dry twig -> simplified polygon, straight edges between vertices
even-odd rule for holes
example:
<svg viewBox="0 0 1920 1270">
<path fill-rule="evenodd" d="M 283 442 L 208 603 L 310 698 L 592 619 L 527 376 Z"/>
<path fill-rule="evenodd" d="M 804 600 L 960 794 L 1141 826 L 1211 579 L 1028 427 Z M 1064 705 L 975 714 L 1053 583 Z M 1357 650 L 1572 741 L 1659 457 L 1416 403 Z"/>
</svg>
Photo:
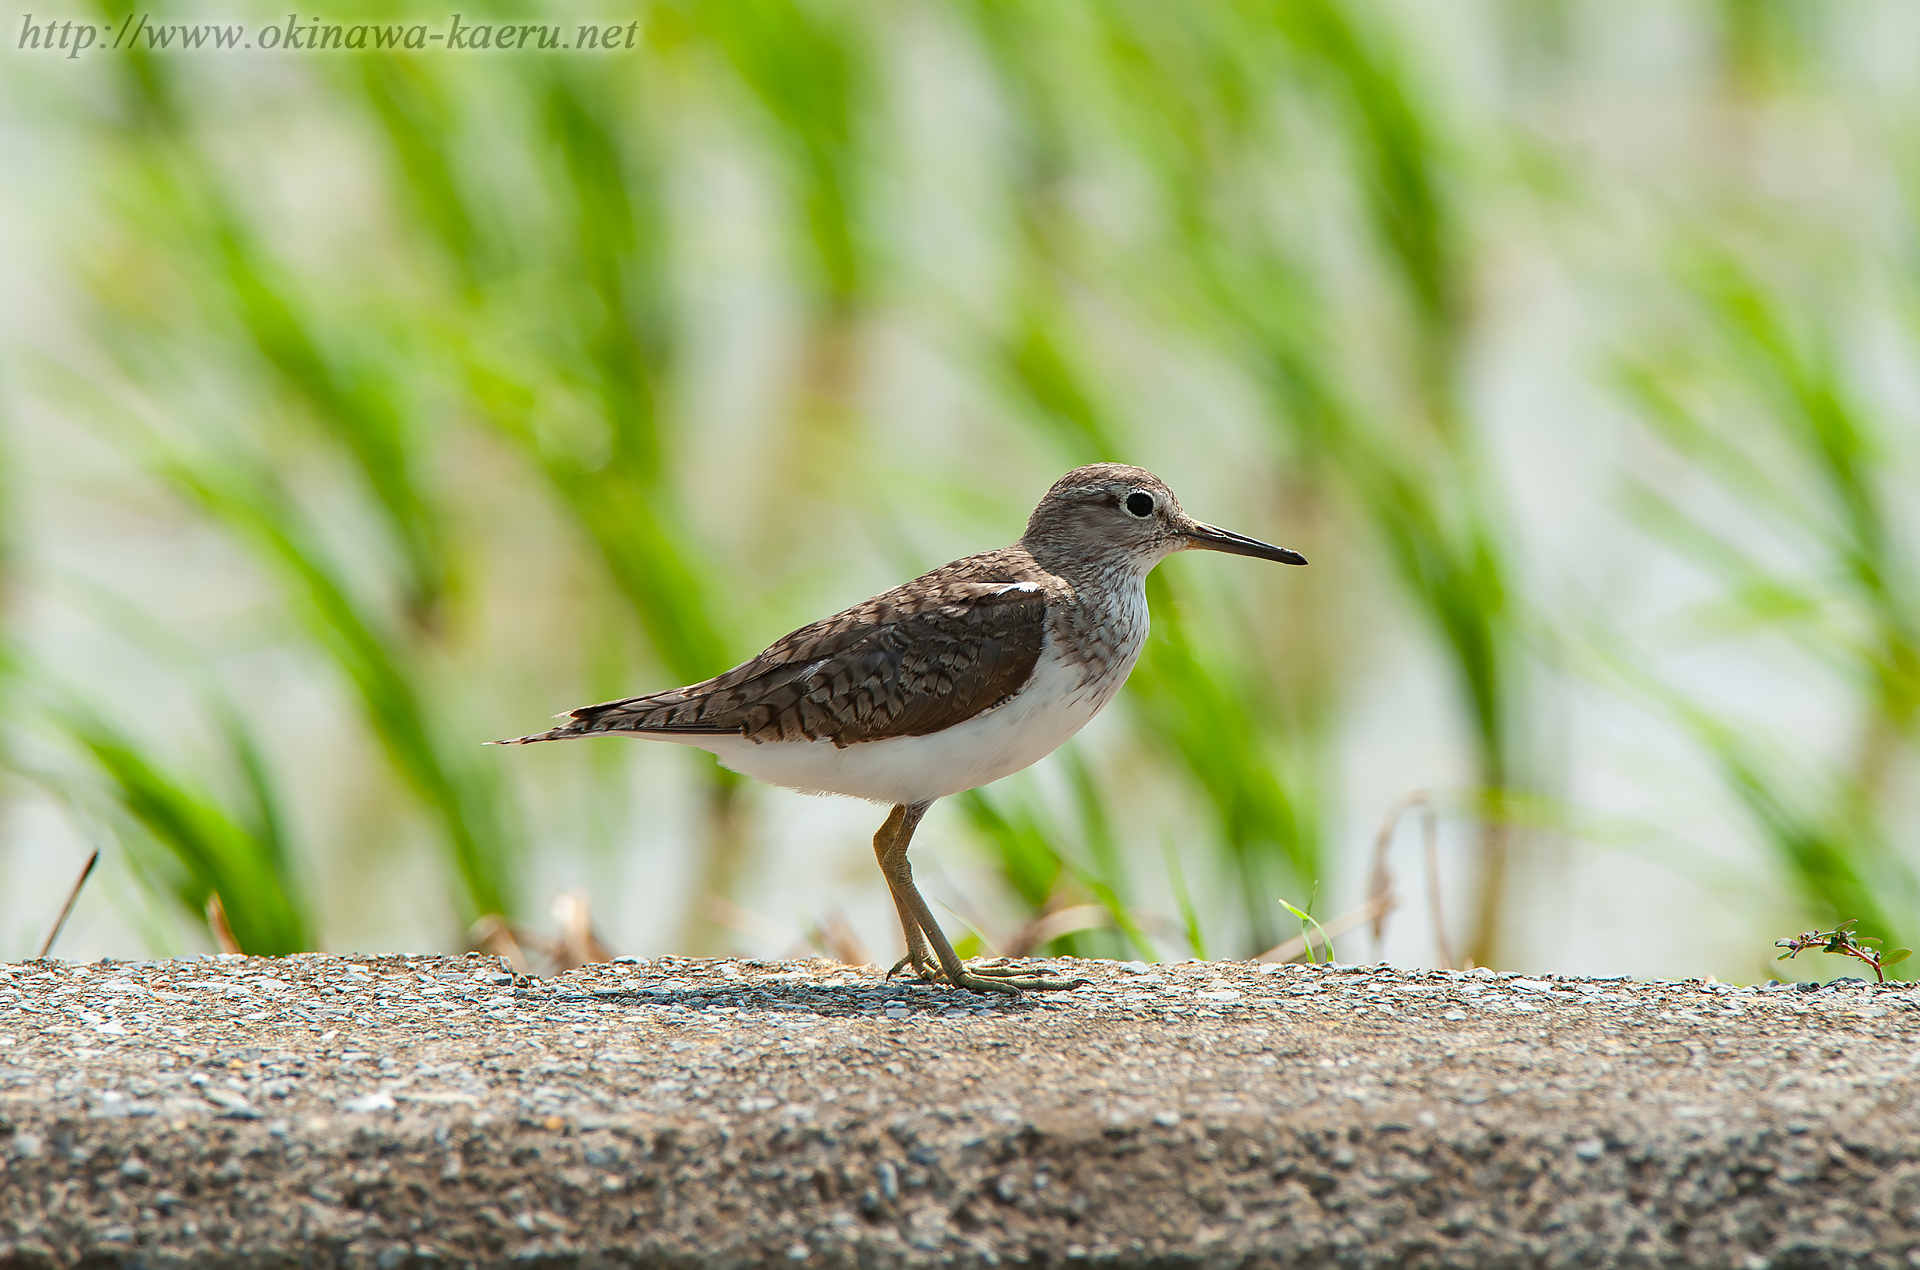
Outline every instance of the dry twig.
<svg viewBox="0 0 1920 1270">
<path fill-rule="evenodd" d="M 1392 891 L 1393 880 L 1388 861 L 1388 854 L 1403 815 L 1416 808 L 1420 809 L 1430 917 L 1440 968 L 1452 968 L 1454 964 L 1446 937 L 1438 876 L 1438 819 L 1431 795 L 1426 791 L 1414 791 L 1395 803 L 1383 821 L 1376 839 L 1374 861 L 1369 889 L 1369 900 Z M 1389 904 L 1374 921 L 1372 934 L 1377 959 L 1384 936 L 1386 910 L 1394 906 Z"/>
<path fill-rule="evenodd" d="M 1112 925 L 1112 916 L 1104 906 L 1093 904 L 1080 904 L 1044 910 L 1015 930 L 1005 941 L 1002 955 L 1011 958 L 1027 957 L 1059 938 L 1083 930 L 1098 929 Z"/>
<path fill-rule="evenodd" d="M 531 974 L 531 968 L 514 930 L 501 914 L 490 913 L 476 920 L 470 929 L 470 936 L 485 950 L 504 959 L 515 974 L 525 976 Z"/>
<path fill-rule="evenodd" d="M 863 943 L 840 911 L 836 908 L 827 911 L 813 926 L 806 938 L 808 944 L 842 964 L 860 966 L 871 964 L 872 960 Z"/>
<path fill-rule="evenodd" d="M 82 889 L 97 864 L 100 853 L 99 849 L 95 848 L 72 887 L 57 917 L 38 954 L 41 959 L 47 957 L 63 929 Z"/>
<path fill-rule="evenodd" d="M 592 929 L 589 897 L 585 891 L 576 889 L 556 896 L 550 907 L 550 912 L 561 924 L 561 936 L 550 945 L 550 955 L 554 961 L 556 971 L 570 970 L 586 964 L 611 961 L 612 956 Z"/>
<path fill-rule="evenodd" d="M 217 892 L 209 892 L 205 912 L 209 929 L 220 952 L 224 954 L 239 954 L 243 951 L 230 926 L 220 897 Z"/>
</svg>

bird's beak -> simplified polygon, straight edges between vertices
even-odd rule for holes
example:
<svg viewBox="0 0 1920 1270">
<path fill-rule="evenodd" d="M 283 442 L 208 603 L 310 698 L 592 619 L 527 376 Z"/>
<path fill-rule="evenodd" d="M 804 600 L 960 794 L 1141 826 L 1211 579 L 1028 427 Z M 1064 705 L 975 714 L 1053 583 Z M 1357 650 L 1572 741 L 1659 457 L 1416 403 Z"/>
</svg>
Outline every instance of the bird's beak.
<svg viewBox="0 0 1920 1270">
<path fill-rule="evenodd" d="M 1199 522 L 1190 522 L 1183 532 L 1191 549 L 1202 549 L 1247 556 L 1295 565 L 1304 565 L 1308 563 L 1305 557 L 1297 551 L 1272 545 L 1250 537 Z"/>
</svg>

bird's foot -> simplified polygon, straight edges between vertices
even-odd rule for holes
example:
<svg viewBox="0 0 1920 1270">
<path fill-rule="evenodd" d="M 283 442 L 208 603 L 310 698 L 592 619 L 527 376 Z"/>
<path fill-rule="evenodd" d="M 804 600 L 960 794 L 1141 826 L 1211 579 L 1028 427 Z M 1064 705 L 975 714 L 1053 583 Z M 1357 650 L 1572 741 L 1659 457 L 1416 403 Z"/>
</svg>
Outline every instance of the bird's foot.
<svg viewBox="0 0 1920 1270">
<path fill-rule="evenodd" d="M 944 975 L 937 963 L 929 956 L 924 955 L 918 956 L 910 953 L 894 964 L 885 977 L 889 981 L 899 975 L 903 970 L 911 968 L 915 977 L 927 982 L 944 981 Z"/>
<path fill-rule="evenodd" d="M 910 953 L 889 969 L 886 979 L 891 980 L 910 968 L 914 977 L 925 983 L 943 983 L 977 992 L 1018 995 L 1026 991 L 1069 991 L 1090 983 L 1085 979 L 1060 979 L 1034 973 L 1000 958 L 968 965 L 963 962 L 958 982 L 951 980 L 943 967 L 929 954 L 917 957 Z"/>
<path fill-rule="evenodd" d="M 1045 976 L 1012 964 L 1003 958 L 963 967 L 959 981 L 954 986 L 978 992 L 1017 995 L 1026 991 L 1070 991 L 1091 982 L 1084 979 L 1062 979 Z M 938 977 L 944 982 L 948 978 L 942 971 Z"/>
</svg>

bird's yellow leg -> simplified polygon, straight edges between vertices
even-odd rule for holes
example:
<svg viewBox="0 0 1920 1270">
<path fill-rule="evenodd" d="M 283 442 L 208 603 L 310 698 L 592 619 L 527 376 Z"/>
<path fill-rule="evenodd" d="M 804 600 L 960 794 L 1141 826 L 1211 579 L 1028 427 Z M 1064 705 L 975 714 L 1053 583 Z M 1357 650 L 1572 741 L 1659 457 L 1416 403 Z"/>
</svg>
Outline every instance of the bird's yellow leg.
<svg viewBox="0 0 1920 1270">
<path fill-rule="evenodd" d="M 913 882 L 907 851 L 915 828 L 931 804 L 896 805 L 874 840 L 876 854 L 896 906 L 907 941 L 907 954 L 888 976 L 909 965 L 923 978 L 974 991 L 1017 995 L 1023 991 L 1067 991 L 1083 985 L 1086 980 L 1065 980 L 1030 974 L 1001 962 L 987 963 L 970 972 L 953 949 Z"/>
<path fill-rule="evenodd" d="M 906 942 L 906 955 L 889 970 L 886 979 L 892 979 L 908 966 L 921 978 L 931 980 L 938 977 L 938 967 L 932 957 L 911 906 L 901 895 L 895 883 L 895 871 L 891 864 L 896 853 L 894 847 L 909 814 L 909 807 L 895 804 L 886 820 L 876 833 L 873 842 L 876 858 L 887 881 Z M 904 848 L 897 854 L 904 855 Z"/>
</svg>

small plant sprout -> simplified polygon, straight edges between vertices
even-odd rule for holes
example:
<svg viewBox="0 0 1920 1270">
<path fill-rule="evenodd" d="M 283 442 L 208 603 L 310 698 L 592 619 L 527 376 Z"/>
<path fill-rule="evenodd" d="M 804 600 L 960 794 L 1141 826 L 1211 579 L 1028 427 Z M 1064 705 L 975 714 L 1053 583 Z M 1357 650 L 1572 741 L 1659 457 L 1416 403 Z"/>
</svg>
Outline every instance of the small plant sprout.
<svg viewBox="0 0 1920 1270">
<path fill-rule="evenodd" d="M 1306 957 L 1309 964 L 1318 964 L 1314 953 L 1309 925 L 1319 933 L 1328 962 L 1332 961 L 1331 937 L 1319 921 L 1311 916 L 1312 899 L 1310 897 L 1308 910 L 1302 910 L 1283 898 L 1279 898 L 1278 903 L 1301 922 L 1302 940 Z"/>
<path fill-rule="evenodd" d="M 1902 947 L 1880 952 L 1877 947 L 1883 942 L 1879 938 L 1858 936 L 1852 931 L 1858 919 L 1848 919 L 1829 931 L 1811 930 L 1790 939 L 1776 940 L 1776 947 L 1787 949 L 1776 960 L 1792 959 L 1801 951 L 1815 950 L 1851 956 L 1863 961 L 1874 969 L 1878 981 L 1885 983 L 1884 968 L 1902 962 L 1912 955 L 1912 949 Z"/>
</svg>

